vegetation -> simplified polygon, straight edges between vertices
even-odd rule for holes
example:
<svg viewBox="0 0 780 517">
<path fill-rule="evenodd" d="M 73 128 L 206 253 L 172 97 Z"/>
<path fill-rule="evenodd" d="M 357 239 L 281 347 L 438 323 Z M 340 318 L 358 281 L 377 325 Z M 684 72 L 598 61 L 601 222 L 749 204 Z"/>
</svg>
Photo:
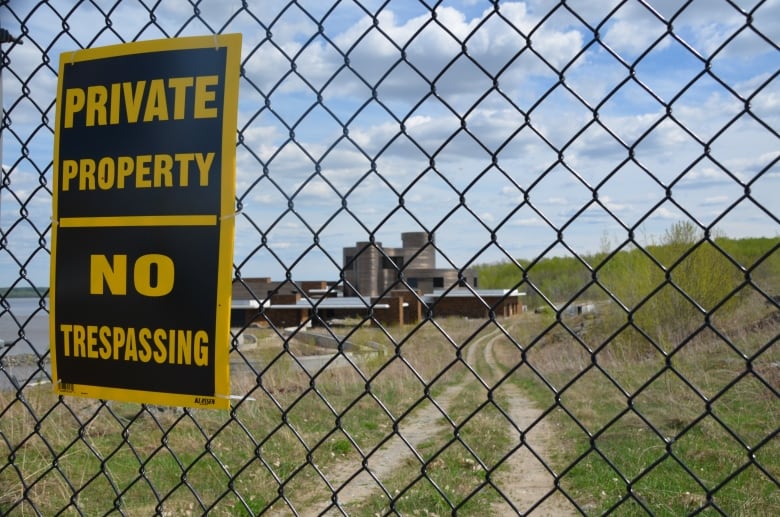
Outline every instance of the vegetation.
<svg viewBox="0 0 780 517">
<path fill-rule="evenodd" d="M 589 513 L 600 514 L 619 507 L 621 515 L 646 515 L 644 507 L 656 515 L 690 515 L 712 504 L 728 515 L 775 515 L 780 509 L 780 491 L 776 483 L 780 459 L 780 445 L 775 438 L 780 420 L 780 349 L 776 346 L 780 317 L 761 297 L 751 296 L 728 317 L 719 317 L 712 327 L 698 330 L 673 345 L 654 343 L 636 327 L 628 326 L 619 331 L 603 322 L 601 315 L 588 319 L 576 315 L 555 323 L 553 316 L 546 315 L 552 329 L 527 352 L 528 361 L 536 370 L 523 369 L 520 381 L 541 407 L 553 407 L 562 447 L 557 451 L 554 462 L 562 476 L 561 484 Z"/>
<path fill-rule="evenodd" d="M 585 513 L 628 515 L 780 515 L 780 442 L 777 437 L 780 414 L 780 312 L 772 298 L 780 286 L 780 241 L 776 239 L 702 239 L 688 225 L 675 225 L 657 245 L 641 249 L 629 245 L 594 255 L 543 260 L 480 267 L 480 283 L 486 287 L 527 286 L 533 303 L 549 310 L 498 321 L 451 318 L 384 330 L 355 321 L 343 338 L 372 351 L 349 364 L 308 374 L 299 367 L 301 356 L 316 352 L 310 345 L 287 341 L 268 329 L 253 329 L 260 347 L 233 353 L 233 393 L 245 395 L 230 412 L 184 410 L 53 396 L 45 385 L 0 394 L 0 515 L 105 514 L 118 510 L 129 515 L 167 514 L 267 515 L 320 514 L 331 501 L 333 488 L 349 515 L 384 515 L 391 509 L 404 515 L 504 515 L 512 511 L 503 498 L 525 478 L 512 478 L 511 456 L 521 453 L 518 430 L 526 431 L 538 457 L 558 476 L 560 490 Z M 531 429 L 508 417 L 519 393 L 536 404 L 538 419 Z M 349 498 L 349 487 L 364 479 L 371 489 L 360 497 Z M 585 303 L 595 303 L 596 312 L 579 314 L 566 308 Z M 365 457 L 380 483 L 360 474 Z M 545 422 L 548 436 L 535 435 Z"/>
<path fill-rule="evenodd" d="M 687 334 L 710 313 L 727 313 L 740 304 L 744 294 L 758 291 L 770 296 L 780 294 L 780 238 L 731 239 L 724 237 L 704 239 L 690 223 L 677 223 L 668 230 L 660 243 L 638 248 L 632 243 L 625 243 L 616 251 L 605 249 L 593 255 L 548 258 L 533 262 L 525 260 L 477 266 L 480 283 L 483 288 L 501 288 L 516 287 L 528 294 L 527 303 L 530 307 L 548 309 L 556 312 L 588 303 L 602 304 L 602 313 L 625 320 L 627 314 L 655 340 L 663 341 Z M 604 304 L 620 311 L 605 310 Z"/>
<path fill-rule="evenodd" d="M 530 286 L 532 304 L 548 307 L 547 322 L 529 335 L 528 361 L 535 370 L 523 369 L 522 384 L 542 407 L 553 407 L 567 447 L 559 449 L 555 464 L 563 471 L 562 485 L 589 510 L 598 514 L 620 507 L 620 514 L 682 515 L 696 512 L 709 506 L 730 515 L 774 515 L 780 511 L 780 488 L 777 483 L 780 460 L 780 444 L 776 439 L 780 415 L 780 349 L 777 342 L 780 320 L 776 297 L 780 292 L 780 239 L 702 239 L 689 224 L 681 223 L 671 227 L 659 244 L 642 249 L 628 246 L 614 254 L 606 251 L 592 256 L 548 259 L 532 263 L 490 265 L 479 268 L 480 282 L 485 287 Z M 596 314 L 578 314 L 565 308 L 594 302 Z"/>
</svg>

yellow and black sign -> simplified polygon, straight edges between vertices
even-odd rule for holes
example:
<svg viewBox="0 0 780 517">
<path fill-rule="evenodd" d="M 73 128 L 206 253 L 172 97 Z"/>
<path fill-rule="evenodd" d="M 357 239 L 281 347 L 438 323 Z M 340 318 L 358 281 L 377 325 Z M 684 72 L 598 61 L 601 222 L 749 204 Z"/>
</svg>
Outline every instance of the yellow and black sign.
<svg viewBox="0 0 780 517">
<path fill-rule="evenodd" d="M 55 137 L 50 347 L 55 391 L 60 394 L 168 405 L 216 408 L 229 408 L 229 328 L 235 196 L 235 144 L 241 35 L 233 34 L 139 42 L 65 53 L 60 56 Z"/>
</svg>

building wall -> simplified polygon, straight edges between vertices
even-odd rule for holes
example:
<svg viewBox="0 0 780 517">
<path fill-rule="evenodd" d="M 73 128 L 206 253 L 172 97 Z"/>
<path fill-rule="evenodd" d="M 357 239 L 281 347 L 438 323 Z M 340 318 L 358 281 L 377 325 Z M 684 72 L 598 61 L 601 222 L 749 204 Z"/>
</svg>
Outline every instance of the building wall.
<svg viewBox="0 0 780 517">
<path fill-rule="evenodd" d="M 232 298 L 235 300 L 244 300 L 257 299 L 261 301 L 265 299 L 268 285 L 272 283 L 271 279 L 266 277 L 258 277 L 256 278 L 243 278 L 241 282 L 234 281 L 232 285 Z"/>
<path fill-rule="evenodd" d="M 478 288 L 476 272 L 468 268 L 460 274 L 456 269 L 436 268 L 436 250 L 434 246 L 434 236 L 424 232 L 406 232 L 401 234 L 402 248 L 386 248 L 379 242 L 364 241 L 343 249 L 343 296 L 362 296 L 374 299 L 382 296 L 382 303 L 391 303 L 391 309 L 374 309 L 374 316 L 384 324 L 417 323 L 425 311 L 420 296 L 458 286 L 465 281 L 473 290 Z M 249 278 L 233 285 L 233 299 L 256 299 L 261 302 L 271 298 L 272 305 L 264 309 L 258 323 L 268 319 L 278 326 L 295 326 L 309 319 L 309 309 L 274 309 L 273 304 L 294 304 L 300 297 L 301 291 L 317 298 L 322 297 L 330 284 L 324 281 L 305 281 L 296 284 L 288 281 L 275 282 L 268 278 Z M 477 297 L 445 297 L 438 300 L 434 312 L 438 316 L 484 317 L 489 312 Z M 323 308 L 318 313 L 324 320 L 354 316 L 366 317 L 366 310 Z M 499 316 L 510 316 L 519 313 L 517 299 L 488 302 L 497 304 L 494 312 Z"/>
<path fill-rule="evenodd" d="M 414 324 L 420 321 L 422 317 L 422 302 L 420 298 L 421 292 L 413 292 L 407 289 L 399 289 L 391 292 L 390 295 L 401 299 L 401 301 L 403 308 L 403 316 L 402 320 L 404 324 Z"/>
<path fill-rule="evenodd" d="M 435 235 L 430 235 L 425 232 L 406 232 L 401 234 L 402 240 L 402 248 L 407 266 L 411 269 L 434 269 L 436 266 L 436 251 L 433 245 L 435 242 Z"/>
<path fill-rule="evenodd" d="M 298 283 L 304 293 L 310 293 L 316 290 L 327 290 L 329 286 L 327 281 L 303 281 Z M 332 296 L 336 295 L 335 291 L 327 295 Z"/>
<path fill-rule="evenodd" d="M 291 305 L 297 303 L 301 296 L 297 293 L 293 294 L 279 294 L 271 296 L 271 305 L 263 309 L 259 318 L 254 322 L 262 326 L 272 325 L 280 328 L 297 326 L 306 321 L 310 312 L 306 309 L 274 308 L 273 305 Z"/>
<path fill-rule="evenodd" d="M 456 297 L 445 297 L 436 299 L 433 309 L 435 317 L 457 316 L 461 317 L 478 318 L 487 318 L 491 307 L 496 317 L 510 317 L 520 313 L 520 306 L 518 296 L 506 297 L 483 297 L 481 301 L 477 296 L 467 297 L 460 296 Z"/>
<path fill-rule="evenodd" d="M 436 268 L 436 251 L 434 245 L 434 236 L 424 232 L 404 232 L 402 236 L 402 248 L 384 248 L 381 243 L 358 242 L 355 246 L 343 248 L 343 265 L 344 277 L 348 285 L 344 285 L 344 296 L 358 296 L 377 297 L 390 290 L 401 289 L 403 285 L 399 276 L 400 269 L 409 287 L 425 293 L 431 293 L 436 289 L 446 288 L 459 284 L 458 271 L 454 269 Z M 466 282 L 474 288 L 478 288 L 476 273 L 469 269 L 464 272 Z"/>
<path fill-rule="evenodd" d="M 232 298 L 236 300 L 251 300 L 255 299 L 260 302 L 268 299 L 271 297 L 281 295 L 308 294 L 316 290 L 322 291 L 327 290 L 330 284 L 326 281 L 304 281 L 296 283 L 288 281 L 274 281 L 267 277 L 254 277 L 250 278 L 242 278 L 241 282 L 234 282 L 232 286 Z M 319 297 L 324 296 L 324 292 L 310 296 Z M 334 292 L 327 295 L 334 296 L 338 293 Z"/>
<path fill-rule="evenodd" d="M 404 318 L 403 299 L 395 296 L 387 296 L 375 301 L 378 303 L 390 305 L 388 308 L 378 308 L 373 310 L 374 318 L 385 327 L 394 326 L 399 326 L 404 324 Z"/>
<path fill-rule="evenodd" d="M 295 327 L 299 326 L 308 319 L 309 311 L 306 309 L 280 309 L 268 308 L 263 311 L 263 317 L 255 321 L 262 326 L 272 325 L 278 328 Z"/>
<path fill-rule="evenodd" d="M 355 247 L 343 248 L 343 263 L 344 277 L 348 285 L 344 286 L 344 296 L 352 296 L 359 294 L 369 297 L 379 295 L 377 277 L 379 269 L 381 256 L 376 246 L 368 242 L 358 242 Z M 381 248 L 381 243 L 376 244 Z"/>
<path fill-rule="evenodd" d="M 418 323 L 427 312 L 420 293 L 414 293 L 407 289 L 395 290 L 380 298 L 373 299 L 373 303 L 387 305 L 387 308 L 367 308 L 359 309 L 352 307 L 331 307 L 319 309 L 319 315 L 323 321 L 335 318 L 366 318 L 370 310 L 375 320 L 385 326 L 396 326 Z M 487 318 L 491 307 L 496 317 L 511 317 L 520 313 L 522 308 L 518 296 L 475 296 L 446 296 L 437 298 L 434 302 L 430 302 L 435 317 L 454 317 Z M 238 326 L 253 323 L 263 326 L 272 325 L 278 327 L 296 327 L 309 320 L 316 324 L 318 318 L 311 318 L 311 308 L 274 308 L 273 304 L 282 305 L 294 305 L 302 297 L 298 294 L 292 295 L 277 295 L 272 298 L 271 305 L 262 310 L 254 309 L 242 311 L 237 310 L 233 311 L 233 325 Z"/>
<path fill-rule="evenodd" d="M 432 293 L 437 290 L 449 289 L 455 286 L 460 286 L 459 273 L 456 269 L 423 269 L 419 270 L 412 270 L 403 272 L 408 284 L 413 288 L 418 290 L 423 293 Z M 476 273 L 469 269 L 466 269 L 463 275 L 468 285 L 475 289 L 478 288 Z"/>
</svg>

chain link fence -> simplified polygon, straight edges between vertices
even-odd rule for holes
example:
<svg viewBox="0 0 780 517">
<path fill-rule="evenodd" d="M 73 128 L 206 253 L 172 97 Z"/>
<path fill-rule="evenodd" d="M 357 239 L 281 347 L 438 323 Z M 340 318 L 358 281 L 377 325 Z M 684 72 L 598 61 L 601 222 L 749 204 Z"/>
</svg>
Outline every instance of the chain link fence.
<svg viewBox="0 0 780 517">
<path fill-rule="evenodd" d="M 5 290 L 0 300 L 0 513 L 7 515 L 511 515 L 682 515 L 777 515 L 780 511 L 780 303 L 778 50 L 780 7 L 777 1 L 419 2 L 414 1 L 256 2 L 105 0 L 22 2 L 0 1 L 0 21 L 12 37 L 2 43 L 3 145 L 0 265 Z M 56 396 L 51 393 L 47 325 L 51 176 L 57 64 L 59 52 L 138 40 L 228 32 L 243 33 L 239 118 L 234 304 L 237 308 L 231 350 L 233 408 L 225 413 Z M 367 294 L 356 271 L 360 255 L 377 255 L 382 284 Z M 291 323 L 272 311 L 284 295 L 311 307 Z M 409 257 L 385 246 L 407 231 L 422 240 Z M 408 310 L 393 321 L 380 315 L 392 293 L 400 293 Z M 338 293 L 365 294 L 350 310 L 329 305 Z M 417 281 L 422 260 L 430 262 L 432 289 Z"/>
</svg>

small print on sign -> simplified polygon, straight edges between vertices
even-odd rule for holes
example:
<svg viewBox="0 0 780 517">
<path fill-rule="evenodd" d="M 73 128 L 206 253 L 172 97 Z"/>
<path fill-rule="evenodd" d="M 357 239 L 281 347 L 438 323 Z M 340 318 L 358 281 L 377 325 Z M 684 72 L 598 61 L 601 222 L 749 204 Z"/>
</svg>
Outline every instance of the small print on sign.
<svg viewBox="0 0 780 517">
<path fill-rule="evenodd" d="M 229 405 L 229 321 L 235 206 L 235 143 L 241 35 L 231 34 L 139 42 L 63 53 L 60 57 L 55 136 L 50 348 L 55 392 L 62 394 L 154 404 L 228 409 Z"/>
</svg>

